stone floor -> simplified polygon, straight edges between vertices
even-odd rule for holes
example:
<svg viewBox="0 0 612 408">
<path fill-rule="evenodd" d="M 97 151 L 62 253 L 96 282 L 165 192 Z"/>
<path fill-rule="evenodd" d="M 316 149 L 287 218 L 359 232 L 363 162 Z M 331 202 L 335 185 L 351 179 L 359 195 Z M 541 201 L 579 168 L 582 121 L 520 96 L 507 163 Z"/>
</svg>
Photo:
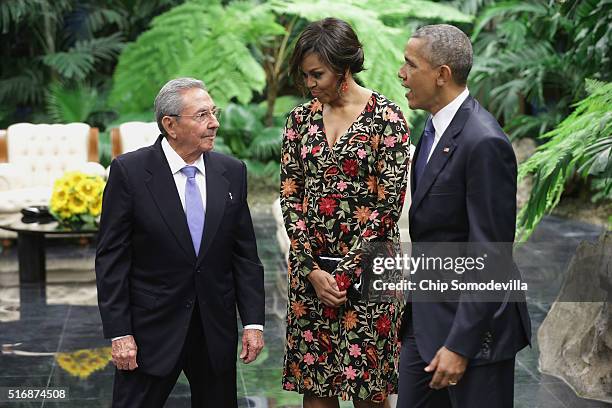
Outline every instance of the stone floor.
<svg viewBox="0 0 612 408">
<path fill-rule="evenodd" d="M 45 387 L 68 387 L 70 400 L 62 402 L 30 402 L 16 403 L 0 402 L 0 407 L 109 407 L 112 388 L 113 368 L 109 361 L 109 342 L 102 338 L 101 325 L 97 307 L 93 269 L 94 244 L 84 246 L 73 240 L 51 240 L 48 246 L 48 280 L 44 292 L 35 287 L 19 287 L 17 277 L 17 249 L 13 247 L 0 253 L 0 342 L 2 349 L 0 356 L 0 387 L 18 386 Z M 282 257 L 275 241 L 275 226 L 271 213 L 264 209 L 258 209 L 253 213 L 261 260 L 265 264 L 266 304 L 266 348 L 255 363 L 248 365 L 238 362 L 238 387 L 241 407 L 301 407 L 300 395 L 280 390 L 280 382 L 283 351 L 285 297 L 280 288 L 279 274 L 282 269 Z M 538 288 L 528 296 L 534 334 L 543 319 L 561 283 L 562 275 L 574 249 L 581 240 L 593 240 L 599 235 L 600 229 L 585 224 L 549 217 L 542 223 L 517 261 L 522 267 L 524 277 Z M 605 403 L 578 398 L 571 389 L 560 380 L 540 373 L 538 369 L 538 346 L 535 334 L 533 348 L 523 350 L 518 356 L 514 407 L 529 408 L 563 407 L 567 408 L 612 406 Z M 189 407 L 189 386 L 182 376 L 165 406 L 170 407 Z M 345 402 L 342 407 L 353 406 Z"/>
</svg>

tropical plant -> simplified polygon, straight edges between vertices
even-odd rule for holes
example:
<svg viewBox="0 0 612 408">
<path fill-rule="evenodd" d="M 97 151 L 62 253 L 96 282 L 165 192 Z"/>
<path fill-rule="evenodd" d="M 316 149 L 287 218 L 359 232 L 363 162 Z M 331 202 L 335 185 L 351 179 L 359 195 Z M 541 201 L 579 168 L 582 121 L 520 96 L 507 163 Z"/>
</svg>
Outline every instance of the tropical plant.
<svg viewBox="0 0 612 408">
<path fill-rule="evenodd" d="M 486 6 L 479 13 L 473 30 L 472 37 L 476 56 L 469 87 L 495 115 L 502 118 L 510 137 L 537 136 L 553 128 L 572 111 L 572 104 L 585 97 L 584 79 L 588 78 L 609 81 L 612 71 L 611 49 L 612 41 L 612 3 L 607 0 L 582 1 L 576 0 L 559 1 L 539 0 L 528 2 L 514 0 L 493 2 L 484 0 L 470 0 L 470 7 L 478 7 L 478 2 Z"/>
<path fill-rule="evenodd" d="M 267 106 L 265 102 L 260 104 L 241 105 L 229 103 L 222 113 L 220 119 L 221 126 L 218 132 L 219 137 L 215 143 L 215 150 L 233 155 L 245 161 L 251 175 L 277 179 L 279 175 L 278 166 L 282 131 L 285 111 L 273 118 L 273 126 L 267 126 L 264 122 Z M 296 102 L 296 98 L 288 97 L 292 101 Z"/>
<path fill-rule="evenodd" d="M 44 114 L 46 106 L 52 110 L 52 106 L 63 105 L 57 98 L 74 99 L 75 95 L 67 97 L 64 92 L 59 92 L 57 82 L 61 82 L 64 89 L 75 91 L 84 87 L 107 88 L 117 58 L 126 39 L 131 39 L 147 25 L 150 17 L 179 2 L 175 0 L 107 0 L 103 1 L 83 0 L 20 0 L 0 2 L 0 57 L 4 63 L 0 66 L 0 102 L 7 113 L 2 120 L 2 124 L 16 120 L 55 120 L 57 111 L 50 117 Z M 46 99 L 55 95 L 55 101 Z"/>
<path fill-rule="evenodd" d="M 52 120 L 59 123 L 80 122 L 85 122 L 97 109 L 101 108 L 99 95 L 97 89 L 83 84 L 80 84 L 73 87 L 67 87 L 58 82 L 52 82 L 49 87 L 46 98 L 47 108 L 48 113 Z"/>
<path fill-rule="evenodd" d="M 160 87 L 168 80 L 177 76 L 190 76 L 204 79 L 218 104 L 225 105 L 233 98 L 243 104 L 249 104 L 255 92 L 262 93 L 266 82 L 265 73 L 251 52 L 251 47 L 266 45 L 273 36 L 285 34 L 283 27 L 276 23 L 266 4 L 258 4 L 254 2 L 233 2 L 224 7 L 220 1 L 195 0 L 176 7 L 154 19 L 149 30 L 144 33 L 122 53 L 114 77 L 114 84 L 110 100 L 125 111 L 141 111 L 150 105 Z"/>
<path fill-rule="evenodd" d="M 533 175 L 533 188 L 527 203 L 520 212 L 518 218 L 518 240 L 526 240 L 542 217 L 556 206 L 561 198 L 566 183 L 576 172 L 584 179 L 594 175 L 600 182 L 601 193 L 608 195 L 612 190 L 612 83 L 586 80 L 586 89 L 590 95 L 575 105 L 575 111 L 564 120 L 553 130 L 541 136 L 546 142 L 537 149 L 534 155 L 521 165 L 518 178 L 523 178 L 529 175 Z"/>
<path fill-rule="evenodd" d="M 191 0 L 155 18 L 149 30 L 140 35 L 136 41 L 127 45 L 120 57 L 115 74 L 110 100 L 121 112 L 138 112 L 149 108 L 160 87 L 172 77 L 189 76 L 203 79 L 217 104 L 226 108 L 222 118 L 216 148 L 248 161 L 250 173 L 277 177 L 283 121 L 290 109 L 299 102 L 286 94 L 295 93 L 288 76 L 288 60 L 297 36 L 308 22 L 333 15 L 346 20 L 355 28 L 363 44 L 366 57 L 366 69 L 357 79 L 367 86 L 376 89 L 398 103 L 410 118 L 403 91 L 395 74 L 402 61 L 403 45 L 408 37 L 407 22 L 417 19 L 469 22 L 471 17 L 447 5 L 421 0 L 409 0 L 391 11 L 383 0 L 358 1 L 354 0 L 329 1 L 325 0 L 215 1 Z"/>
<path fill-rule="evenodd" d="M 155 18 L 149 31 L 144 33 L 122 53 L 115 75 L 111 101 L 128 110 L 139 110 L 150 104 L 160 86 L 169 79 L 181 75 L 188 75 L 201 78 L 209 85 L 211 93 L 221 106 L 232 100 L 246 104 L 266 93 L 268 105 L 266 121 L 270 123 L 277 93 L 287 86 L 287 62 L 293 42 L 306 22 L 333 15 L 347 20 L 354 26 L 364 45 L 367 70 L 359 76 L 366 85 L 377 89 L 399 103 L 405 105 L 403 90 L 394 74 L 401 63 L 404 43 L 409 34 L 400 27 L 415 16 L 465 22 L 472 18 L 448 6 L 426 1 L 410 1 L 390 13 L 382 0 L 371 0 L 364 2 L 349 0 L 336 1 L 272 0 L 267 2 L 245 1 L 231 1 L 225 5 L 218 1 L 191 0 Z M 394 25 L 385 25 L 384 20 L 392 21 Z"/>
</svg>

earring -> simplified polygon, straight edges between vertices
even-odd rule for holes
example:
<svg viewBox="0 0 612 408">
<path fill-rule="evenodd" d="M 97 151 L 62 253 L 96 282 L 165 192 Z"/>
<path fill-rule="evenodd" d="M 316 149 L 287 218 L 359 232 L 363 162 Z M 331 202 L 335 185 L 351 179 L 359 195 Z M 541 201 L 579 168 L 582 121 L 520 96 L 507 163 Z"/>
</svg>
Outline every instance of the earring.
<svg viewBox="0 0 612 408">
<path fill-rule="evenodd" d="M 348 83 L 345 79 L 341 84 L 340 88 L 341 94 L 343 94 L 347 92 L 348 88 Z"/>
</svg>

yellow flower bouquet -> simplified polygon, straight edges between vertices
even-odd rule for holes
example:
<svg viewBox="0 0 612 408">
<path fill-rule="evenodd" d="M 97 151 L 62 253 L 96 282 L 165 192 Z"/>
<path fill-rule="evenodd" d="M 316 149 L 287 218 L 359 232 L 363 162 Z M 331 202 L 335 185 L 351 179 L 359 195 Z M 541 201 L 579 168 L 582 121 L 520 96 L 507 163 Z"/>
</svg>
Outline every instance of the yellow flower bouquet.
<svg viewBox="0 0 612 408">
<path fill-rule="evenodd" d="M 102 194 L 104 189 L 105 183 L 102 177 L 91 175 L 76 171 L 71 171 L 64 174 L 65 175 L 55 181 L 50 203 L 50 213 L 62 224 L 72 226 L 80 226 L 87 225 L 92 227 L 97 226 L 102 205 Z"/>
</svg>

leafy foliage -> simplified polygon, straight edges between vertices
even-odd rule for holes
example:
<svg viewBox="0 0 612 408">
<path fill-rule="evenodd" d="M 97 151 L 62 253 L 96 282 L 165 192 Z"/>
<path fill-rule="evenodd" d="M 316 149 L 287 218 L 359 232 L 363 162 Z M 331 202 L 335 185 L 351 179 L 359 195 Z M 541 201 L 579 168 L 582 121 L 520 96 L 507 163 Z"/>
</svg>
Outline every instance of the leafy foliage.
<svg viewBox="0 0 612 408">
<path fill-rule="evenodd" d="M 359 1 L 353 0 L 336 1 L 326 0 L 311 1 L 303 0 L 273 1 L 276 13 L 295 15 L 308 21 L 318 20 L 330 16 L 334 16 L 345 20 L 350 23 L 355 30 L 364 48 L 366 70 L 358 75 L 358 79 L 366 86 L 377 90 L 398 104 L 409 119 L 412 116 L 405 99 L 405 92 L 395 74 L 403 62 L 403 48 L 410 34 L 407 23 L 415 19 L 451 22 L 467 22 L 473 18 L 449 6 L 428 1 L 414 0 L 407 1 L 390 8 L 387 2 L 380 0 Z"/>
<path fill-rule="evenodd" d="M 0 2 L 0 57 L 4 63 L 0 67 L 0 102 L 7 113 L 2 119 L 0 128 L 13 121 L 25 120 L 32 121 L 53 119 L 42 114 L 51 102 L 46 101 L 47 89 L 54 83 L 59 81 L 69 87 L 79 87 L 81 83 L 95 83 L 97 87 L 106 88 L 116 61 L 126 39 L 132 38 L 146 27 L 152 16 L 182 0 L 106 0 L 102 1 L 84 0 L 12 0 Z M 99 92 L 101 98 L 105 92 Z"/>
<path fill-rule="evenodd" d="M 608 0 L 551 2 L 544 0 L 528 2 L 511 0 L 498 2 L 486 2 L 487 6 L 478 14 L 472 36 L 476 56 L 470 83 L 471 90 L 499 117 L 503 118 L 507 130 L 512 137 L 536 136 L 550 130 L 572 111 L 571 105 L 585 96 L 584 79 L 590 78 L 609 81 L 612 70 L 610 47 L 612 43 L 612 4 Z"/>
<path fill-rule="evenodd" d="M 191 76 L 204 79 L 218 104 L 223 105 L 235 98 L 243 104 L 249 103 L 255 92 L 261 93 L 266 85 L 264 71 L 250 51 L 250 47 L 264 45 L 271 36 L 284 33 L 283 27 L 275 23 L 265 4 L 257 4 L 253 2 L 233 2 L 226 6 L 201 0 L 195 0 L 177 7 L 155 18 L 151 29 L 139 37 L 136 42 L 129 45 L 121 56 L 115 75 L 111 101 L 127 111 L 141 110 L 150 106 L 160 87 L 169 79 L 180 76 Z"/>
<path fill-rule="evenodd" d="M 58 123 L 85 122 L 89 118 L 92 113 L 101 108 L 99 96 L 97 89 L 82 84 L 78 86 L 68 88 L 58 82 L 54 82 L 49 86 L 47 98 L 47 109 L 50 116 L 53 121 Z"/>
<path fill-rule="evenodd" d="M 395 75 L 403 60 L 403 46 L 409 35 L 405 22 L 415 18 L 467 22 L 472 18 L 447 5 L 421 0 L 412 0 L 403 4 L 391 13 L 383 0 L 358 1 L 354 0 L 333 1 L 329 0 L 272 0 L 265 2 L 252 0 L 223 2 L 215 1 L 191 0 L 155 18 L 148 30 L 127 46 L 121 55 L 115 74 L 110 100 L 122 112 L 139 112 L 149 108 L 160 87 L 172 77 L 189 76 L 203 79 L 217 104 L 226 108 L 222 117 L 216 149 L 230 153 L 248 162 L 250 173 L 277 177 L 283 121 L 288 111 L 300 102 L 297 98 L 277 93 L 290 89 L 286 66 L 294 42 L 306 23 L 333 15 L 346 20 L 352 24 L 364 46 L 367 69 L 358 77 L 365 85 L 381 92 L 402 106 L 406 114 L 410 114 L 404 96 L 404 91 Z"/>
<path fill-rule="evenodd" d="M 403 90 L 394 74 L 402 63 L 403 47 L 409 33 L 402 27 L 405 21 L 415 16 L 451 21 L 470 21 L 471 17 L 449 6 L 421 0 L 413 0 L 403 4 L 393 12 L 392 19 L 396 26 L 386 25 L 383 20 L 392 16 L 382 0 L 371 0 L 364 2 L 349 0 L 338 1 L 274 0 L 262 3 L 251 1 L 233 1 L 225 5 L 197 0 L 192 0 L 157 17 L 152 24 L 152 28 L 127 47 L 121 56 L 117 70 L 111 100 L 126 110 L 139 110 L 150 105 L 159 87 L 173 76 L 192 76 L 202 78 L 208 85 L 215 100 L 221 106 L 233 100 L 245 105 L 266 91 L 266 79 L 281 88 L 285 87 L 288 80 L 285 69 L 291 46 L 288 42 L 295 39 L 305 23 L 295 24 L 297 17 L 301 23 L 316 20 L 332 15 L 345 19 L 353 24 L 364 46 L 367 70 L 359 77 L 368 86 L 378 90 L 407 109 Z M 276 66 L 266 71 L 269 60 Z"/>
<path fill-rule="evenodd" d="M 282 125 L 284 113 L 275 120 L 275 126 L 265 127 L 264 120 L 266 109 L 265 105 L 252 104 L 247 106 L 231 103 L 223 110 L 220 120 L 221 126 L 218 132 L 219 137 L 215 143 L 215 150 L 230 154 L 242 159 L 246 162 L 250 173 L 257 176 L 277 178 L 279 174 L 278 169 L 278 159 L 280 155 L 281 139 L 283 130 Z"/>
<path fill-rule="evenodd" d="M 533 175 L 533 188 L 528 203 L 519 213 L 518 222 L 519 239 L 526 240 L 542 217 L 556 206 L 560 199 L 566 182 L 576 171 L 584 178 L 594 174 L 600 181 L 603 194 L 609 194 L 612 190 L 612 83 L 604 83 L 596 81 L 587 81 L 586 88 L 590 95 L 578 103 L 574 112 L 564 120 L 553 130 L 540 137 L 547 142 L 538 148 L 535 154 L 520 166 L 519 179 L 529 174 Z"/>
</svg>

